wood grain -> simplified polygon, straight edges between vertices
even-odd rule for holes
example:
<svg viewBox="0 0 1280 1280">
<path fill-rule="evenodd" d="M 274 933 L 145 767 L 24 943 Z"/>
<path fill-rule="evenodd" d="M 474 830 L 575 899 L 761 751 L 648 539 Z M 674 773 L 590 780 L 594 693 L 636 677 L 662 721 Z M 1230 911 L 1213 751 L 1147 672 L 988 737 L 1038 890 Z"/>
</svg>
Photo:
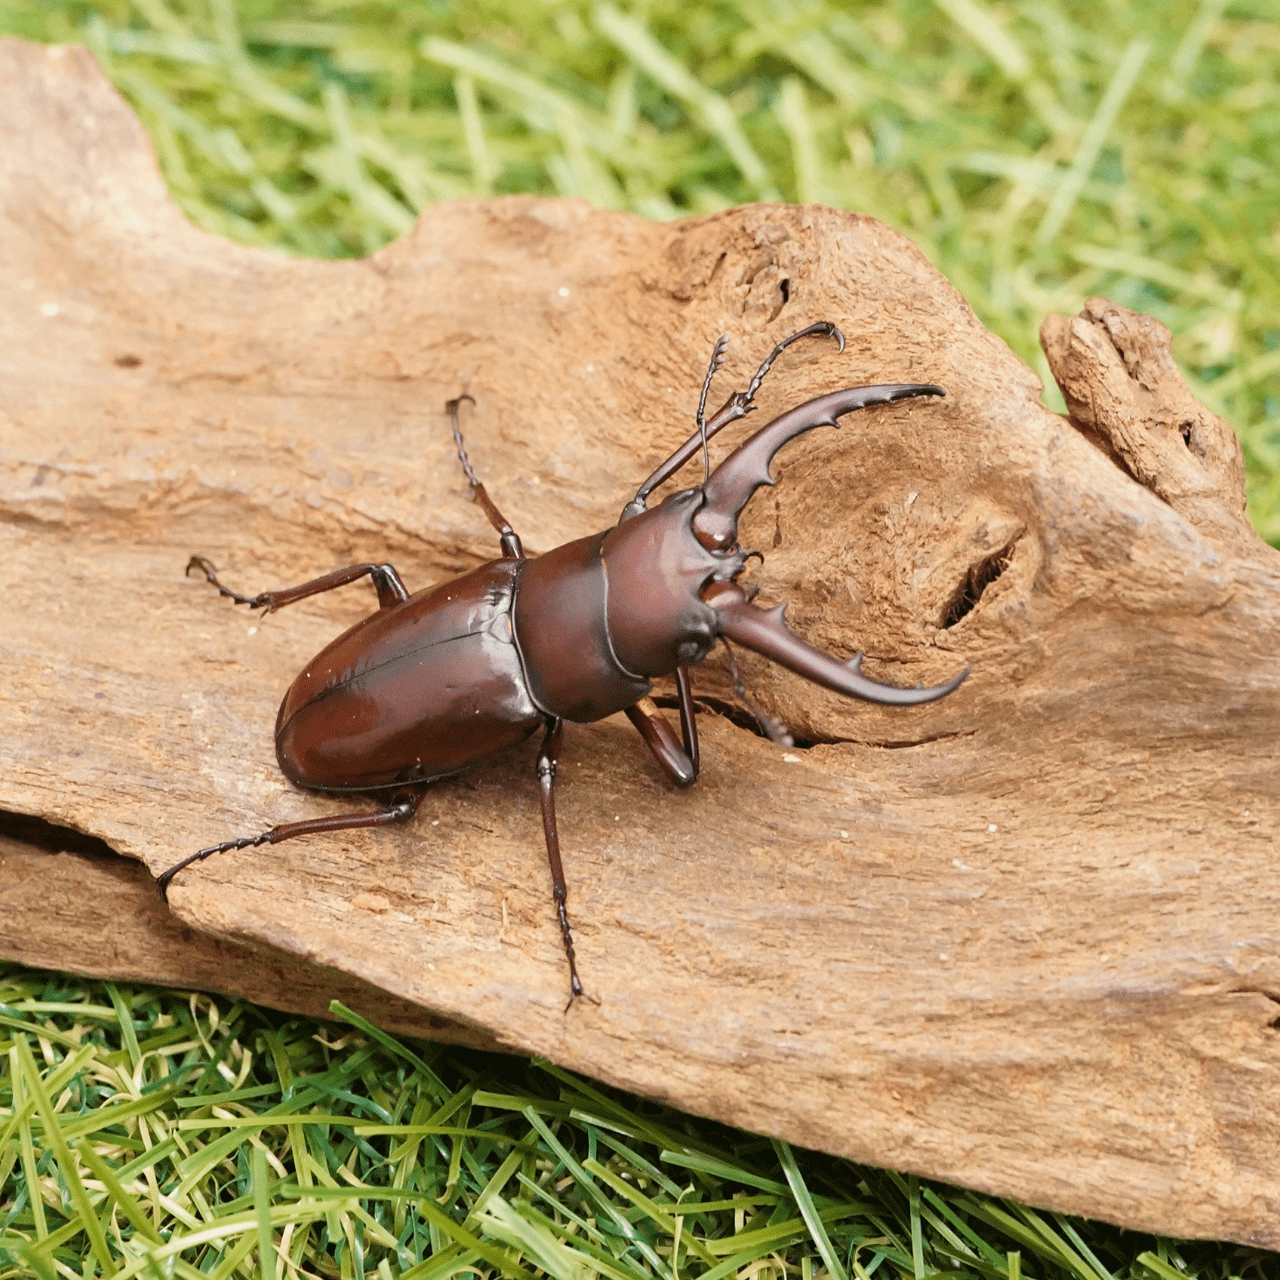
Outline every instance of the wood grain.
<svg viewBox="0 0 1280 1280">
<path fill-rule="evenodd" d="M 811 395 L 865 382 L 936 381 L 949 397 L 864 412 L 788 447 L 742 524 L 743 544 L 762 549 L 761 600 L 789 600 L 791 625 L 840 657 L 863 648 L 874 677 L 932 684 L 970 665 L 968 682 L 944 702 L 904 712 L 844 702 L 760 661 L 744 662 L 751 694 L 807 744 L 787 752 L 718 716 L 703 714 L 704 777 L 686 794 L 668 788 L 624 719 L 571 730 L 561 771 L 561 826 L 582 975 L 594 998 L 563 1014 L 566 982 L 541 842 L 531 745 L 433 789 L 409 828 L 317 838 L 210 859 L 174 882 L 174 915 L 211 937 L 299 958 L 593 1076 L 792 1141 L 1137 1227 L 1280 1246 L 1277 882 L 1280 558 L 1246 526 L 1235 438 L 1189 408 L 1161 336 L 1141 318 L 1101 302 L 1045 330 L 1074 417 L 1048 412 L 1038 382 L 904 237 L 868 218 L 817 207 L 756 206 L 664 225 L 567 201 L 514 198 L 433 207 L 405 238 L 362 262 L 309 262 L 232 246 L 190 227 L 168 201 L 143 132 L 85 52 L 0 44 L 0 102 L 11 129 L 0 159 L 0 530 L 5 605 L 0 807 L 88 832 L 156 872 L 200 846 L 343 806 L 288 789 L 273 761 L 271 730 L 278 699 L 307 658 L 373 603 L 361 586 L 254 620 L 181 571 L 198 550 L 244 591 L 293 584 L 348 562 L 391 560 L 413 590 L 493 557 L 496 542 L 461 481 L 441 404 L 467 389 L 471 460 L 534 553 L 607 526 L 648 471 L 688 432 L 711 342 L 733 337 L 722 388 L 741 384 L 775 340 L 819 318 L 841 325 L 848 350 L 812 343 L 783 359 L 762 392 L 758 421 Z M 721 659 L 696 675 L 706 695 L 728 697 Z"/>
<path fill-rule="evenodd" d="M 190 928 L 164 906 L 144 865 L 108 852 L 59 849 L 55 840 L 36 843 L 0 835 L 0 956 L 34 968 L 68 971 L 86 976 L 226 993 L 292 1013 L 330 1019 L 330 1002 L 335 999 L 391 1032 L 491 1050 L 506 1047 L 483 1029 L 448 1019 L 343 974 L 266 946 L 228 941 Z"/>
</svg>

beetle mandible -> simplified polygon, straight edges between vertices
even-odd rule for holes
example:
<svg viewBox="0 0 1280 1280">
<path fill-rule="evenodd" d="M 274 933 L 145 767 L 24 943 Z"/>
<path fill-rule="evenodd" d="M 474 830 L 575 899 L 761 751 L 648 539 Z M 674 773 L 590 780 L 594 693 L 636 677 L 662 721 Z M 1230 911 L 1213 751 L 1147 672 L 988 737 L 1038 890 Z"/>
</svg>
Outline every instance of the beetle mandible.
<svg viewBox="0 0 1280 1280">
<path fill-rule="evenodd" d="M 162 872 L 157 884 L 164 897 L 176 872 L 210 855 L 314 833 L 404 823 L 415 813 L 428 783 L 463 770 L 545 729 L 536 767 L 555 906 L 570 974 L 571 1000 L 584 993 L 576 967 L 555 811 L 556 769 L 565 721 L 587 723 L 624 711 L 672 783 L 688 788 L 699 774 L 699 750 L 689 672 L 721 638 L 734 641 L 824 687 L 866 701 L 896 705 L 923 704 L 954 691 L 968 671 L 934 688 L 900 688 L 875 682 L 859 672 L 861 653 L 845 664 L 800 640 L 783 622 L 784 606 L 761 610 L 737 581 L 752 556 L 737 545 L 737 519 L 758 487 L 771 484 L 770 461 L 786 442 L 855 410 L 912 397 L 945 395 L 933 384 L 894 384 L 844 389 L 810 400 L 762 426 L 712 471 L 706 442 L 724 427 L 755 409 L 754 397 L 778 355 L 801 337 L 844 337 L 832 323 L 819 321 L 777 344 L 744 392 L 735 392 L 709 421 L 704 412 L 713 375 L 722 363 L 728 337 L 717 340 L 702 389 L 694 432 L 640 487 L 613 528 L 526 559 L 518 536 L 490 498 L 467 458 L 457 415 L 463 396 L 448 403 L 457 451 L 472 493 L 499 535 L 502 557 L 411 596 L 391 564 L 356 564 L 295 587 L 246 597 L 223 586 L 209 560 L 194 555 L 188 563 L 233 602 L 269 612 L 368 576 L 377 591 L 379 609 L 329 644 L 291 685 L 280 707 L 275 728 L 277 758 L 286 778 L 299 787 L 328 794 L 367 793 L 386 800 L 377 810 L 296 821 L 201 850 Z M 705 480 L 648 510 L 647 496 L 701 451 Z M 680 740 L 649 696 L 654 678 L 673 674 L 678 695 Z"/>
</svg>

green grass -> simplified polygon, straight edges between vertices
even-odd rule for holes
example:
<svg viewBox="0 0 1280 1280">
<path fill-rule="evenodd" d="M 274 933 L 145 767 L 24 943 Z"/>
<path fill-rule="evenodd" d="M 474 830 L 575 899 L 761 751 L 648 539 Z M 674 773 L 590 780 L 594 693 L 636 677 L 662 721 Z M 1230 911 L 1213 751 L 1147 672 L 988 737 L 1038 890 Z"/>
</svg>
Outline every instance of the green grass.
<svg viewBox="0 0 1280 1280">
<path fill-rule="evenodd" d="M 1245 445 L 1255 526 L 1280 544 L 1280 28 L 1273 1 L 948 0 L 829 5 L 817 0 L 657 0 L 637 6 L 522 0 L 415 1 L 0 0 L 0 32 L 90 45 L 148 126 L 175 198 L 196 223 L 236 240 L 316 256 L 364 255 L 407 229 L 417 211 L 439 199 L 517 191 L 579 196 L 664 219 L 757 199 L 820 201 L 871 213 L 906 231 L 965 294 L 986 323 L 1047 377 L 1035 336 L 1040 319 L 1098 292 L 1163 319 L 1199 396 L 1233 423 Z M 987 1280 L 1208 1280 L 1280 1274 L 1274 1256 L 1229 1246 L 1165 1242 L 791 1149 L 588 1084 L 556 1069 L 283 1017 L 241 1003 L 8 970 L 0 971 L 0 1276 L 445 1277 L 456 1274 L 674 1280 L 727 1276 L 917 1280 L 938 1272 Z"/>
<path fill-rule="evenodd" d="M 0 1277 L 56 1277 L 365 1277 L 437 1280 L 465 1273 L 522 1280 L 680 1280 L 757 1277 L 761 1280 L 919 1280 L 942 1272 L 959 1280 L 1219 1280 L 1280 1275 L 1275 1255 L 1235 1246 L 1160 1240 L 790 1148 L 606 1089 L 548 1064 L 395 1039 L 353 1018 L 344 1026 L 286 1017 L 231 1000 L 84 981 L 5 967 L 0 974 Z"/>
<path fill-rule="evenodd" d="M 968 298 L 984 321 L 1048 379 L 1035 332 L 1047 312 L 1073 313 L 1094 293 L 1156 315 L 1176 333 L 1175 352 L 1203 401 L 1233 422 L 1247 450 L 1253 519 L 1263 536 L 1280 544 L 1280 30 L 1274 0 L 892 0 L 841 4 L 815 0 L 465 0 L 96 0 L 0 0 L 0 29 L 40 40 L 81 41 L 93 48 L 152 133 L 173 193 L 195 222 L 235 239 L 315 256 L 363 255 L 407 229 L 417 211 L 442 198 L 522 191 L 580 196 L 663 219 L 758 199 L 818 201 L 871 213 L 907 232 Z"/>
</svg>

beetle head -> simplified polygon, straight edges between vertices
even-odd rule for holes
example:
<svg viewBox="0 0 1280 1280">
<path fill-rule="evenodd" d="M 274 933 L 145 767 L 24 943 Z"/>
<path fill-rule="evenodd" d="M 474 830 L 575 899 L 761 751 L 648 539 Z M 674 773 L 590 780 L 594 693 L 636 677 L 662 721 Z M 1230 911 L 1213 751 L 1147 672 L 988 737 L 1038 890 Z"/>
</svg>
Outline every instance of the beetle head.
<svg viewBox="0 0 1280 1280">
<path fill-rule="evenodd" d="M 836 426 L 838 418 L 852 411 L 905 398 L 946 393 L 932 384 L 896 384 L 848 389 L 806 402 L 762 427 L 713 470 L 702 486 L 678 492 L 652 511 L 627 509 L 621 522 L 605 536 L 601 550 L 607 581 L 607 623 L 615 654 L 627 671 L 651 678 L 700 661 L 723 635 L 830 689 L 869 701 L 902 705 L 931 701 L 952 691 L 968 673 L 937 687 L 906 689 L 876 683 L 859 673 L 860 656 L 844 664 L 799 640 L 783 623 L 783 606 L 768 611 L 756 608 L 736 581 L 750 556 L 737 545 L 737 519 L 758 487 L 773 484 L 769 464 L 785 443 L 818 426 Z"/>
<path fill-rule="evenodd" d="M 628 671 L 649 677 L 671 673 L 677 667 L 699 663 L 715 644 L 720 632 L 718 614 L 700 598 L 704 590 L 714 583 L 732 581 L 742 571 L 747 557 L 735 546 L 725 549 L 704 547 L 695 534 L 692 522 L 705 503 L 702 487 L 675 492 L 660 505 L 623 522 L 606 535 L 601 551 L 607 582 L 607 612 L 609 632 L 618 659 Z"/>
</svg>

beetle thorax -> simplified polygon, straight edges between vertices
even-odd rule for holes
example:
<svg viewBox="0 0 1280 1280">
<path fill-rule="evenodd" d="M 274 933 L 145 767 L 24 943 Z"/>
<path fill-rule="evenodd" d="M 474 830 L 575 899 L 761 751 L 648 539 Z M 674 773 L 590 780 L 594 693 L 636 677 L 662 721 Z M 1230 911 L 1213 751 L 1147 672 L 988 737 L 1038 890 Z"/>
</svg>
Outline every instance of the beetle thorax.
<svg viewBox="0 0 1280 1280">
<path fill-rule="evenodd" d="M 627 520 L 606 534 L 601 550 L 607 579 L 607 622 L 612 643 L 619 660 L 628 670 L 649 677 L 669 674 L 677 668 L 701 661 L 714 644 L 719 633 L 717 612 L 701 600 L 702 593 L 711 583 L 731 580 L 741 572 L 746 558 L 736 547 L 724 552 L 703 547 L 694 532 L 692 522 L 703 501 L 702 488 L 679 491 L 656 508 Z"/>
</svg>

